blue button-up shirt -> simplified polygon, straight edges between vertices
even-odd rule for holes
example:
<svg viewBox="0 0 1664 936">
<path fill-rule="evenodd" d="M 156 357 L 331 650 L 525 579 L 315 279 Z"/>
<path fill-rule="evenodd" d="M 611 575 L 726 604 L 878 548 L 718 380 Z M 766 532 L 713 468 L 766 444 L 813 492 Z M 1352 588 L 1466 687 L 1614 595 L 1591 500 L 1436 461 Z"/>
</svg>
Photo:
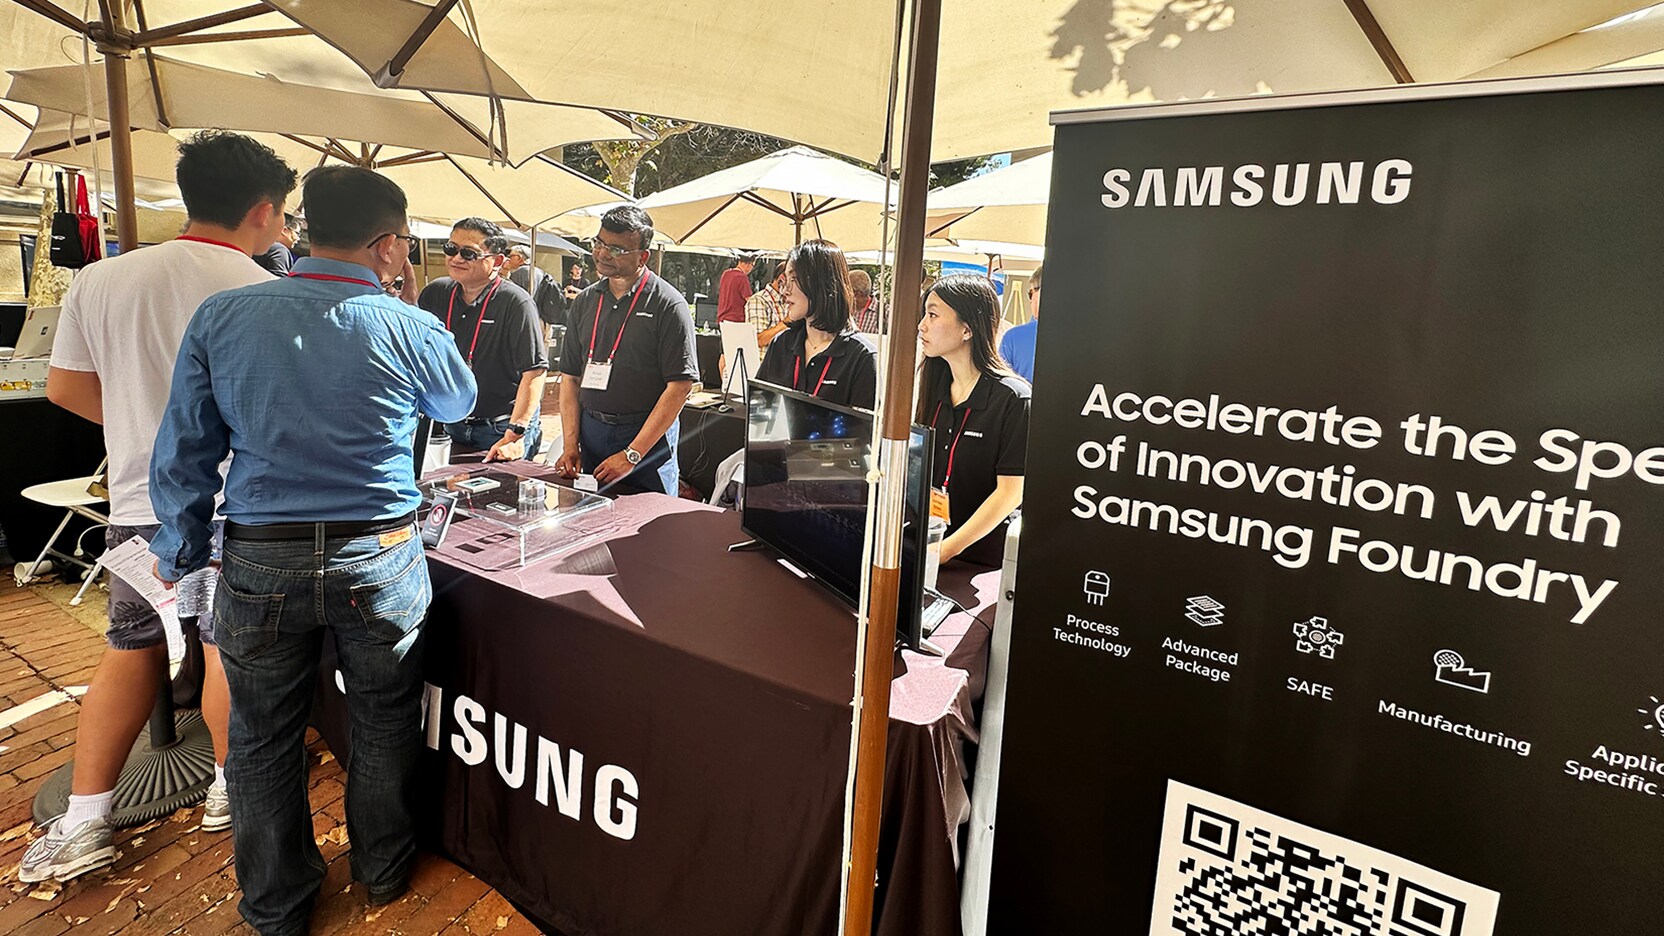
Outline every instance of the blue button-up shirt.
<svg viewBox="0 0 1664 936">
<path fill-rule="evenodd" d="M 202 304 L 186 329 L 173 375 L 170 400 L 153 450 L 150 497 L 162 527 L 150 545 L 164 577 L 171 581 L 208 564 L 215 497 L 221 487 L 219 466 L 229 451 L 233 455 L 225 481 L 224 517 L 244 524 L 391 519 L 415 510 L 420 502 L 411 450 L 419 411 L 440 422 L 461 421 L 473 409 L 477 385 L 450 335 L 432 315 L 381 292 L 372 271 L 355 264 L 308 257 L 297 260 L 294 276 L 216 294 Z M 305 278 L 305 273 L 365 282 Z"/>
</svg>

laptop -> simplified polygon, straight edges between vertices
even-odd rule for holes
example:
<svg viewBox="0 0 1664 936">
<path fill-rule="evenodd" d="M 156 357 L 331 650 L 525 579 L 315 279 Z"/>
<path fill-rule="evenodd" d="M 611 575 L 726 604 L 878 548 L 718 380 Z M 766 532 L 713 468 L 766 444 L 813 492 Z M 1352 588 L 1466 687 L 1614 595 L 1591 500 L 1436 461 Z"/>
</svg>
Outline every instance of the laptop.
<svg viewBox="0 0 1664 936">
<path fill-rule="evenodd" d="M 13 353 L 13 359 L 37 358 L 50 356 L 61 307 L 55 306 L 37 308 L 30 311 L 25 319 Z"/>
</svg>

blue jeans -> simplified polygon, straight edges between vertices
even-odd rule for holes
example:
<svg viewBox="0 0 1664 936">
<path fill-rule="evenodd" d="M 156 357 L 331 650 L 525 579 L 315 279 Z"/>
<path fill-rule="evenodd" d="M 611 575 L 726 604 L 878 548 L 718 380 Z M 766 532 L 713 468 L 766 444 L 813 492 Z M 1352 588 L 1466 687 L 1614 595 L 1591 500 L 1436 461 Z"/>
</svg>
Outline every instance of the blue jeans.
<svg viewBox="0 0 1664 936">
<path fill-rule="evenodd" d="M 487 451 L 502 438 L 508 427 L 510 417 L 502 417 L 487 423 L 452 423 L 443 425 L 451 439 L 453 452 L 478 452 Z M 527 425 L 527 433 L 522 440 L 525 444 L 524 460 L 530 460 L 538 453 L 542 433 L 538 414 L 534 413 Z"/>
<path fill-rule="evenodd" d="M 421 750 L 422 636 L 432 591 L 420 537 L 413 526 L 404 542 L 383 548 L 378 534 L 346 539 L 259 542 L 226 538 L 213 620 L 231 697 L 227 774 L 242 917 L 263 936 L 303 933 L 326 869 L 315 843 L 307 790 L 307 760 L 304 738 L 318 674 L 324 628 L 332 630 L 346 687 L 352 734 L 345 805 L 353 876 L 375 893 L 397 889 L 407 878 L 416 852 L 412 781 Z"/>
<path fill-rule="evenodd" d="M 644 454 L 641 462 L 624 478 L 599 488 L 604 493 L 625 493 L 652 491 L 677 496 L 679 492 L 679 469 L 676 452 L 679 436 L 679 419 L 672 423 L 662 438 Z M 580 422 L 580 451 L 584 472 L 591 473 L 605 459 L 626 449 L 635 438 L 645 421 L 646 416 L 614 423 L 606 422 L 588 410 L 583 410 Z"/>
</svg>

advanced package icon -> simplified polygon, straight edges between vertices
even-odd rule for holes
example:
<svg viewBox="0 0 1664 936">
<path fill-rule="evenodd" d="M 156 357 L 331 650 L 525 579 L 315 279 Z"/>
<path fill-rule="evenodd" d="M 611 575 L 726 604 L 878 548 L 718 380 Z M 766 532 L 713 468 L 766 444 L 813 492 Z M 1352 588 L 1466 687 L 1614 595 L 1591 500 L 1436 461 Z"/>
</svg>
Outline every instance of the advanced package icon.
<svg viewBox="0 0 1664 936">
<path fill-rule="evenodd" d="M 1330 624 L 1325 617 L 1315 616 L 1306 621 L 1294 623 L 1293 628 L 1297 650 L 1302 653 L 1318 655 L 1325 659 L 1334 659 L 1337 648 L 1344 643 L 1345 635 Z"/>
</svg>

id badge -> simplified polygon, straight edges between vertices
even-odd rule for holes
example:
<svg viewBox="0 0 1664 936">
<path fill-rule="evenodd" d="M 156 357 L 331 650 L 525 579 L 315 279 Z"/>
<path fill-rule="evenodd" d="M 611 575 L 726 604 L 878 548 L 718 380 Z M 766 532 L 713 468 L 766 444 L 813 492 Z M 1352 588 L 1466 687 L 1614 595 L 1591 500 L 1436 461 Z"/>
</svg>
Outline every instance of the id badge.
<svg viewBox="0 0 1664 936">
<path fill-rule="evenodd" d="M 586 365 L 580 388 L 600 391 L 604 391 L 608 389 L 612 367 L 611 363 L 600 363 L 591 361 Z"/>
<path fill-rule="evenodd" d="M 949 495 L 944 489 L 932 486 L 930 494 L 930 512 L 932 518 L 938 518 L 947 523 L 951 524 Z"/>
</svg>

